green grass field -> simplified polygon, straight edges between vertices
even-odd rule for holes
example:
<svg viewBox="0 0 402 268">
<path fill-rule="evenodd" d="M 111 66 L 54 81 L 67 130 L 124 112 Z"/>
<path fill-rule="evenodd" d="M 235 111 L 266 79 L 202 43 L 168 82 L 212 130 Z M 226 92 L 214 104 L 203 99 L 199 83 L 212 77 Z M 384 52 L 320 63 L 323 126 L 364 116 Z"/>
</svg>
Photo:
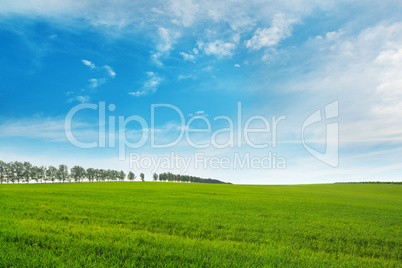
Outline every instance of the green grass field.
<svg viewBox="0 0 402 268">
<path fill-rule="evenodd" d="M 131 183 L 112 183 L 39 184 L 21 185 L 0 185 L 0 267 L 120 267 L 124 266 L 175 267 L 349 267 L 402 267 L 402 185 L 340 184 L 280 186 L 258 186 L 139 182 Z"/>
</svg>

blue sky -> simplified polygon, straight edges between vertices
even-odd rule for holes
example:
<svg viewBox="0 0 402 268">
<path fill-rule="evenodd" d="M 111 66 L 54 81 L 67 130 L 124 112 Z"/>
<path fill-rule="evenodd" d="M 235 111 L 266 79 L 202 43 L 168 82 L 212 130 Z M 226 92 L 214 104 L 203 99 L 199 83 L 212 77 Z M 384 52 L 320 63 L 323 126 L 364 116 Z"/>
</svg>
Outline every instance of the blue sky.
<svg viewBox="0 0 402 268">
<path fill-rule="evenodd" d="M 202 153 L 205 158 L 230 159 L 231 164 L 224 168 L 192 166 L 185 170 L 178 168 L 132 168 L 135 173 L 144 172 L 149 179 L 153 171 L 182 173 L 240 183 L 267 184 L 310 183 L 369 180 L 402 180 L 402 30 L 402 3 L 398 1 L 185 1 L 119 1 L 115 3 L 104 1 L 14 1 L 3 0 L 0 9 L 0 159 L 7 161 L 29 161 L 37 165 L 79 164 L 85 167 L 110 168 L 130 170 L 129 154 L 134 152 L 146 159 L 163 159 L 172 153 L 193 161 L 196 153 Z M 126 161 L 119 160 L 118 147 L 109 146 L 87 149 L 77 148 L 65 136 L 65 119 L 70 110 L 80 104 L 114 105 L 116 109 L 106 111 L 106 138 L 118 134 L 110 126 L 119 116 L 125 119 L 134 115 L 144 118 L 150 128 L 144 129 L 136 122 L 129 123 L 123 128 L 128 140 L 134 143 L 143 135 L 149 138 L 141 148 L 125 148 Z M 339 163 L 334 167 L 312 156 L 305 148 L 301 140 L 302 125 L 311 114 L 336 101 L 339 115 L 328 122 L 339 126 L 337 142 Z M 213 132 L 229 126 L 225 120 L 213 120 L 218 116 L 227 116 L 237 125 L 256 115 L 267 118 L 272 127 L 272 117 L 286 116 L 277 126 L 276 147 L 272 147 L 272 133 L 252 133 L 249 138 L 258 144 L 270 143 L 267 148 L 254 148 L 242 138 L 240 144 L 218 148 L 210 143 Z M 74 115 L 72 130 L 78 141 L 89 142 L 98 140 L 98 111 L 85 109 Z M 266 158 L 271 153 L 285 160 L 286 168 L 234 168 L 233 162 L 236 157 Z M 152 148 L 150 137 L 155 132 L 155 143 L 168 143 L 190 128 L 206 128 L 205 120 L 211 123 L 211 133 L 188 134 L 194 142 L 210 145 L 199 150 L 184 139 L 169 148 Z M 325 153 L 326 126 L 323 122 L 308 126 L 304 136 L 307 144 L 321 153 Z M 178 113 L 168 108 L 156 109 L 153 130 L 151 127 L 151 104 L 172 104 L 181 111 L 187 124 L 193 118 L 192 126 L 182 126 Z M 216 136 L 223 143 L 231 138 L 227 131 Z M 250 125 L 262 129 L 263 121 L 255 119 Z M 242 120 L 237 118 L 239 101 L 242 108 Z M 236 138 L 241 132 L 234 128 L 232 132 Z"/>
</svg>

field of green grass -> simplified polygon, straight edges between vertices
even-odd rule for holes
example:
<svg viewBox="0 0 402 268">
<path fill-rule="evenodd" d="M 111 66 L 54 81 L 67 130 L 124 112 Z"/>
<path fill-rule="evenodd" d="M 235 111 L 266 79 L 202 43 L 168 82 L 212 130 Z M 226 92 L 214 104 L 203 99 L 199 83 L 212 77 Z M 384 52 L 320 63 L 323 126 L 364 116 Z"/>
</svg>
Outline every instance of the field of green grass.
<svg viewBox="0 0 402 268">
<path fill-rule="evenodd" d="M 267 186 L 223 185 L 176 183 L 127 182 L 97 183 L 0 185 L 0 267 L 142 267 L 370 267 L 402 267 L 402 185 L 343 184 Z"/>
</svg>

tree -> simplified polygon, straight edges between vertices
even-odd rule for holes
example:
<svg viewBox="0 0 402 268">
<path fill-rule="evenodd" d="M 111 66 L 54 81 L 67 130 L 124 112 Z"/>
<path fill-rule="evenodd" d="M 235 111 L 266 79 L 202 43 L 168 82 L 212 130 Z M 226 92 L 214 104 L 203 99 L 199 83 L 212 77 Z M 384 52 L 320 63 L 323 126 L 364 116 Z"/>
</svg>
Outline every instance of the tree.
<svg viewBox="0 0 402 268">
<path fill-rule="evenodd" d="M 0 182 L 2 183 L 6 180 L 7 174 L 7 164 L 4 162 L 0 160 Z"/>
<path fill-rule="evenodd" d="M 106 170 L 102 169 L 99 170 L 100 179 L 103 181 L 105 181 L 108 175 L 107 173 L 108 173 Z"/>
<path fill-rule="evenodd" d="M 113 175 L 113 171 L 109 169 L 105 171 L 104 175 L 105 179 L 107 179 L 110 183 L 110 179 L 111 180 Z"/>
<path fill-rule="evenodd" d="M 99 182 L 102 178 L 103 175 L 100 169 L 95 169 L 94 176 L 96 181 Z"/>
<path fill-rule="evenodd" d="M 25 180 L 25 182 L 29 183 L 32 177 L 32 171 L 31 173 L 32 168 L 32 164 L 29 162 L 24 162 L 22 165 L 22 171 L 23 169 L 22 174 L 23 178 L 21 178 Z"/>
<path fill-rule="evenodd" d="M 127 178 L 129 179 L 127 180 L 134 181 L 136 177 L 134 173 L 130 171 L 128 174 Z"/>
<path fill-rule="evenodd" d="M 42 182 L 47 183 L 50 179 L 47 175 L 47 170 L 48 168 L 44 166 L 41 166 L 41 170 L 43 167 L 43 173 L 42 173 L 43 175 Z"/>
<path fill-rule="evenodd" d="M 118 178 L 120 181 L 124 181 L 124 180 L 126 176 L 127 175 L 123 172 L 125 171 L 120 171 L 118 174 Z"/>
<path fill-rule="evenodd" d="M 30 170 L 31 178 L 37 183 L 38 183 L 40 175 L 40 171 L 39 167 L 35 166 L 33 166 Z"/>
<path fill-rule="evenodd" d="M 7 182 L 12 181 L 10 182 L 15 183 L 15 181 L 17 178 L 16 170 L 16 166 L 15 162 L 11 162 L 7 164 Z"/>
<path fill-rule="evenodd" d="M 140 176 L 142 182 L 144 182 L 145 175 L 143 174 L 145 173 L 141 173 Z"/>
<path fill-rule="evenodd" d="M 113 181 L 116 181 L 119 177 L 119 172 L 115 170 L 112 170 L 111 173 L 111 177 Z"/>
<path fill-rule="evenodd" d="M 74 180 L 76 182 L 80 182 L 85 176 L 85 169 L 83 167 L 79 166 L 73 166 L 75 167 L 71 168 L 71 176 Z"/>
<path fill-rule="evenodd" d="M 53 166 L 49 166 L 47 170 L 46 171 L 46 177 L 51 181 L 52 181 L 53 184 L 57 177 L 57 169 Z"/>
<path fill-rule="evenodd" d="M 42 166 L 40 166 L 38 170 L 38 178 L 41 183 L 43 183 L 43 180 L 46 180 L 46 169 L 47 171 L 46 167 Z"/>
<path fill-rule="evenodd" d="M 88 179 L 89 182 L 93 182 L 96 177 L 96 170 L 93 168 L 88 168 L 86 171 L 86 172 Z"/>
<path fill-rule="evenodd" d="M 23 163 L 16 161 L 13 163 L 15 178 L 16 179 L 19 184 L 22 179 L 23 181 L 24 176 L 24 168 Z"/>
<path fill-rule="evenodd" d="M 64 182 L 69 178 L 68 167 L 65 165 L 59 165 L 59 168 L 57 172 L 57 178 L 60 182 Z"/>
<path fill-rule="evenodd" d="M 158 180 L 158 176 L 155 172 L 153 175 L 153 180 L 156 181 Z"/>
</svg>

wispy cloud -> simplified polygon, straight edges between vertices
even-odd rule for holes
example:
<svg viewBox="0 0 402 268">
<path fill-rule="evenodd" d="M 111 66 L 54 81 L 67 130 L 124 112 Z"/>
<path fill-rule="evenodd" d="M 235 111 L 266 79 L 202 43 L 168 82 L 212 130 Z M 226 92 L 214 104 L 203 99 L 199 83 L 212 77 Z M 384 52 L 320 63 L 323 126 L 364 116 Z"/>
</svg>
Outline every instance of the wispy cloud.
<svg viewBox="0 0 402 268">
<path fill-rule="evenodd" d="M 129 92 L 129 95 L 131 95 L 135 97 L 138 97 L 150 94 L 156 92 L 159 85 L 161 81 L 161 78 L 154 73 L 152 72 L 147 72 L 147 76 L 148 78 L 144 83 L 142 87 L 138 90 L 137 91 Z"/>
<path fill-rule="evenodd" d="M 69 103 L 76 102 L 85 103 L 89 102 L 91 98 L 89 97 L 91 96 L 86 95 L 84 96 L 77 96 L 71 97 L 66 101 Z M 66 94 L 68 96 L 74 94 L 74 92 L 68 95 Z"/>
<path fill-rule="evenodd" d="M 306 50 L 315 49 L 316 54 L 308 56 L 310 61 L 315 63 L 313 71 L 303 75 L 303 79 L 292 79 L 281 87 L 287 90 L 302 90 L 311 96 L 309 103 L 300 104 L 292 109 L 299 112 L 307 107 L 319 107 L 319 103 L 325 103 L 335 99 L 339 100 L 341 110 L 343 115 L 340 119 L 340 141 L 349 144 L 366 144 L 366 146 L 373 146 L 388 142 L 401 145 L 402 125 L 402 118 L 398 115 L 402 114 L 402 23 L 391 24 L 383 22 L 372 27 L 368 27 L 355 34 L 352 34 L 342 30 L 328 32 L 324 37 L 312 39 L 307 45 Z"/>
<path fill-rule="evenodd" d="M 166 56 L 173 47 L 173 45 L 176 41 L 176 40 L 180 35 L 179 33 L 171 30 L 169 30 L 163 27 L 159 27 L 157 31 L 158 33 L 158 43 L 156 47 L 156 51 L 155 52 L 151 52 L 151 59 L 158 65 L 162 66 L 163 64 L 160 58 Z"/>
<path fill-rule="evenodd" d="M 83 64 L 87 66 L 91 69 L 94 69 L 96 67 L 95 64 L 90 61 L 86 60 L 82 59 L 84 60 L 81 60 Z"/>
<path fill-rule="evenodd" d="M 200 110 L 198 111 L 197 111 L 193 113 L 188 114 L 188 116 L 192 117 L 195 116 L 203 116 L 207 117 L 208 115 L 204 112 L 206 111 Z"/>
<path fill-rule="evenodd" d="M 99 86 L 105 83 L 106 82 L 106 78 L 101 78 L 95 79 L 97 78 L 91 78 L 90 80 L 89 78 L 90 86 L 90 87 L 94 89 Z"/>
<path fill-rule="evenodd" d="M 98 66 L 94 63 L 88 60 L 82 60 L 82 63 L 90 68 L 93 72 L 99 76 L 96 78 L 91 78 L 88 80 L 90 83 L 89 88 L 94 89 L 102 85 L 107 82 L 108 79 L 114 79 L 116 75 L 116 74 L 112 68 L 108 65 Z"/>
<path fill-rule="evenodd" d="M 278 2 L 272 1 L 220 1 L 206 0 L 201 3 L 194 0 L 169 0 L 164 7 L 165 14 L 170 17 L 172 22 L 179 26 L 190 27 L 202 23 L 206 24 L 210 21 L 217 23 L 226 23 L 234 31 L 239 32 L 250 31 L 259 23 L 265 23 L 278 13 L 284 13 L 304 15 L 309 13 L 316 9 L 329 9 L 335 5 L 329 1 L 296 1 L 286 0 Z"/>
<path fill-rule="evenodd" d="M 190 74 L 191 75 L 180 75 L 182 74 L 178 75 L 178 80 L 192 79 L 196 79 L 196 77 Z"/>
<path fill-rule="evenodd" d="M 202 43 L 204 42 L 198 42 L 198 47 L 199 49 L 204 51 L 205 54 L 210 55 L 216 55 L 219 57 L 227 56 L 231 56 L 233 55 L 233 51 L 236 47 L 235 43 L 225 42 L 221 40 L 216 40 L 212 42 Z"/>
<path fill-rule="evenodd" d="M 69 91 L 64 94 L 69 97 L 66 102 L 72 102 L 76 101 L 82 103 L 89 102 L 91 98 L 89 95 L 79 95 L 83 92 L 88 91 L 92 91 L 100 86 L 104 84 L 110 79 L 114 79 L 116 75 L 113 69 L 108 65 L 98 66 L 93 62 L 82 58 L 81 62 L 86 66 L 90 68 L 92 74 L 97 75 L 96 79 L 95 77 L 88 79 L 89 84 L 84 88 L 79 91 L 78 95 L 74 96 L 76 91 Z"/>
<path fill-rule="evenodd" d="M 166 52 L 170 50 L 172 47 L 173 43 L 175 40 L 176 33 L 173 33 L 167 29 L 162 27 L 159 27 L 158 30 L 159 38 L 160 36 L 160 41 L 157 46 L 158 51 L 162 52 Z"/>
<path fill-rule="evenodd" d="M 90 98 L 89 96 L 78 96 L 77 95 L 76 100 L 82 103 L 89 102 Z"/>
<path fill-rule="evenodd" d="M 65 131 L 65 124 L 64 119 L 54 118 L 47 118 L 36 117 L 32 118 L 28 118 L 17 120 L 10 120 L 0 123 L 0 137 L 21 137 L 45 139 L 55 142 L 67 142 Z M 98 136 L 97 129 L 97 125 L 92 126 L 86 123 L 80 122 L 76 120 L 72 129 L 74 136 L 80 139 L 96 139 Z"/>
<path fill-rule="evenodd" d="M 247 40 L 246 44 L 247 48 L 250 48 L 256 50 L 260 49 L 264 47 L 272 47 L 278 45 L 279 42 L 285 39 L 291 35 L 292 26 L 297 20 L 293 18 L 287 18 L 283 13 L 277 13 L 274 17 L 270 28 L 260 28 L 256 30 L 253 37 L 249 40 Z"/>
<path fill-rule="evenodd" d="M 181 52 L 180 54 L 183 58 L 185 61 L 190 61 L 195 63 L 195 56 L 191 54 L 188 54 L 184 52 Z"/>
<path fill-rule="evenodd" d="M 185 0 L 184 2 L 180 1 L 169 1 L 168 4 L 167 8 L 168 10 L 174 18 L 172 20 L 173 23 L 187 27 L 191 26 L 197 18 L 202 7 L 198 2 L 190 0 Z"/>
<path fill-rule="evenodd" d="M 115 78 L 116 74 L 110 66 L 106 65 L 104 65 L 104 67 L 108 74 L 111 78 Z"/>
<path fill-rule="evenodd" d="M 87 66 L 92 70 L 99 72 L 97 73 L 102 73 L 104 72 L 107 76 L 111 78 L 115 78 L 116 74 L 112 68 L 108 65 L 98 66 L 94 63 L 88 60 L 82 59 L 84 60 L 81 60 L 82 63 Z"/>
</svg>

